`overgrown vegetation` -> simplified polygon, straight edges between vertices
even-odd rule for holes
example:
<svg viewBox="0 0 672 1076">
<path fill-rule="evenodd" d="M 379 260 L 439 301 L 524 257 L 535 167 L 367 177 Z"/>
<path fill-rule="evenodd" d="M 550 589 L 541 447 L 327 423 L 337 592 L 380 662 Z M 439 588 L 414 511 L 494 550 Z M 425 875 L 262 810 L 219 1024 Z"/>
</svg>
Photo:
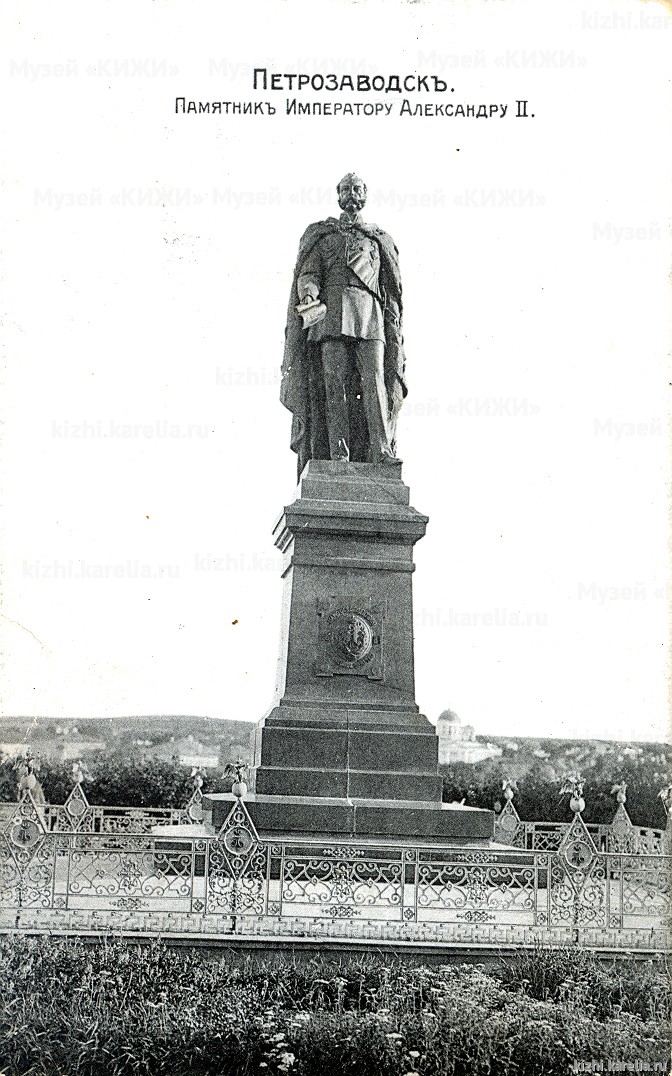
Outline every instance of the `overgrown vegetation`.
<svg viewBox="0 0 672 1076">
<path fill-rule="evenodd" d="M 192 771 L 190 767 L 181 765 L 176 761 L 166 761 L 145 757 L 134 759 L 122 754 L 103 755 L 86 763 L 86 777 L 82 786 L 90 803 L 103 806 L 178 807 L 185 805 L 193 791 Z M 47 803 L 62 804 L 73 789 L 73 763 L 42 760 L 36 772 Z M 0 766 L 0 800 L 15 800 L 17 796 L 17 773 L 12 759 L 6 759 Z M 220 771 L 202 771 L 204 792 L 230 791 L 232 779 L 223 777 Z"/>
<path fill-rule="evenodd" d="M 514 803 L 521 818 L 528 821 L 568 821 L 572 816 L 566 799 L 557 794 L 574 758 L 558 750 L 557 756 L 543 761 L 501 758 L 474 764 L 455 763 L 441 768 L 444 784 L 444 801 L 465 801 L 468 805 L 490 809 L 502 802 L 502 780 L 515 777 L 517 788 Z M 669 783 L 671 770 L 659 745 L 644 745 L 635 758 L 606 753 L 581 760 L 581 767 L 586 803 L 585 820 L 596 823 L 610 823 L 617 807 L 611 788 L 621 780 L 627 783 L 627 809 L 634 824 L 659 828 L 665 827 L 665 811 L 659 795 L 659 790 Z M 186 803 L 193 789 L 190 767 L 141 755 L 137 758 L 118 752 L 98 756 L 86 761 L 83 788 L 91 804 L 110 806 L 180 807 Z M 37 774 L 47 803 L 63 803 L 73 786 L 73 763 L 40 759 Z M 0 765 L 0 801 L 12 801 L 17 799 L 17 774 L 13 759 L 5 759 Z M 218 770 L 203 770 L 203 792 L 230 791 L 231 779 Z"/>
<path fill-rule="evenodd" d="M 670 748 L 655 744 L 638 746 L 636 754 L 626 754 L 630 749 L 618 744 L 607 745 L 609 749 L 599 754 L 588 744 L 580 748 L 567 747 L 567 742 L 543 740 L 548 758 L 538 759 L 521 752 L 472 764 L 454 763 L 440 767 L 444 784 L 443 797 L 445 801 L 463 801 L 470 806 L 492 809 L 497 802 L 503 804 L 502 783 L 505 778 L 516 781 L 517 791 L 513 802 L 521 818 L 526 821 L 567 821 L 572 817 L 566 801 L 557 793 L 569 773 L 580 772 L 583 781 L 586 806 L 584 817 L 587 821 L 603 824 L 611 822 L 616 810 L 616 801 L 610 789 L 623 780 L 627 786 L 627 809 L 634 825 L 663 829 L 666 823 L 665 812 L 658 792 L 670 782 L 672 767 Z"/>
<path fill-rule="evenodd" d="M 286 959 L 243 961 L 230 955 L 209 963 L 192 952 L 170 949 L 158 942 L 146 947 L 118 941 L 88 947 L 76 942 L 15 937 L 0 942 L 2 1009 L 0 1020 L 0 1060 L 4 1076 L 187 1076 L 239 1076 L 284 1073 L 300 1076 L 478 1076 L 493 1073 L 503 1076 L 566 1076 L 574 1062 L 606 1061 L 660 1063 L 668 1057 L 669 984 L 666 966 L 660 962 L 602 964 L 589 954 L 566 950 L 538 950 L 489 973 L 479 966 L 423 967 L 369 958 L 340 963 L 324 960 L 298 964 Z"/>
</svg>

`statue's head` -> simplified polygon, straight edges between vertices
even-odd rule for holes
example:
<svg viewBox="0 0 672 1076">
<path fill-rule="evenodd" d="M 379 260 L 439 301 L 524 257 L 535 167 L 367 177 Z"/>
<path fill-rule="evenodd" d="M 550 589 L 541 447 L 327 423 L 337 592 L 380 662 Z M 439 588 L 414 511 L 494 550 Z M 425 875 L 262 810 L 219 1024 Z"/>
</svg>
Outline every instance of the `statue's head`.
<svg viewBox="0 0 672 1076">
<path fill-rule="evenodd" d="M 337 186 L 338 198 L 339 205 L 342 210 L 350 212 L 357 212 L 362 209 L 366 201 L 367 189 L 366 185 L 362 179 L 352 172 L 345 175 L 340 181 Z"/>
</svg>

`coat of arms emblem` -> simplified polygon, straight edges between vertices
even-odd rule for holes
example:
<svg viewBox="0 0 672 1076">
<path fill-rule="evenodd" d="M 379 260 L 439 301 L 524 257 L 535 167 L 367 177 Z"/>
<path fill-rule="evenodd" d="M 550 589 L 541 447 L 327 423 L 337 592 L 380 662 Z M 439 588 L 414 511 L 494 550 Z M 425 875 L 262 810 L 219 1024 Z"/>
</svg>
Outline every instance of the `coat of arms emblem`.
<svg viewBox="0 0 672 1076">
<path fill-rule="evenodd" d="M 382 644 L 383 621 L 385 604 L 369 597 L 349 598 L 333 598 L 317 600 L 318 635 L 315 673 L 319 676 L 332 676 L 340 674 L 363 675 L 370 679 L 383 679 Z"/>
<path fill-rule="evenodd" d="M 352 666 L 366 658 L 373 646 L 373 632 L 371 626 L 363 616 L 352 612 L 343 612 L 334 616 L 331 626 L 331 634 L 332 652 L 335 660 L 342 664 Z"/>
</svg>

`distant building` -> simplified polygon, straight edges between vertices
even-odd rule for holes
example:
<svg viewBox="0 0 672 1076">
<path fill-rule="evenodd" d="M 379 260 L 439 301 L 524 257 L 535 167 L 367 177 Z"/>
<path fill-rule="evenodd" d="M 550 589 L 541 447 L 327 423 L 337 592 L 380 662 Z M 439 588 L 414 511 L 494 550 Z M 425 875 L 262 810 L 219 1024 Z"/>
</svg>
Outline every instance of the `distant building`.
<svg viewBox="0 0 672 1076">
<path fill-rule="evenodd" d="M 0 752 L 12 757 L 31 755 L 37 758 L 61 761 L 77 760 L 81 758 L 106 749 L 106 743 L 102 741 L 84 738 L 80 736 L 70 737 L 59 736 L 48 739 L 37 739 L 19 743 L 0 743 Z"/>
<path fill-rule="evenodd" d="M 65 740 L 58 744 L 56 750 L 56 757 L 62 761 L 77 760 L 91 754 L 105 751 L 107 746 L 105 742 L 80 738 L 71 739 Z"/>
<path fill-rule="evenodd" d="M 209 769 L 219 767 L 219 753 L 215 747 L 202 744 L 191 734 L 187 736 L 176 740 L 174 737 L 150 750 L 153 756 L 166 761 L 176 758 L 181 765 Z"/>
<path fill-rule="evenodd" d="M 491 758 L 496 758 L 502 756 L 502 749 L 494 744 L 476 740 L 473 725 L 462 725 L 460 718 L 449 709 L 441 713 L 437 721 L 437 731 L 439 739 L 439 764 L 446 764 L 458 762 L 475 763 Z"/>
</svg>

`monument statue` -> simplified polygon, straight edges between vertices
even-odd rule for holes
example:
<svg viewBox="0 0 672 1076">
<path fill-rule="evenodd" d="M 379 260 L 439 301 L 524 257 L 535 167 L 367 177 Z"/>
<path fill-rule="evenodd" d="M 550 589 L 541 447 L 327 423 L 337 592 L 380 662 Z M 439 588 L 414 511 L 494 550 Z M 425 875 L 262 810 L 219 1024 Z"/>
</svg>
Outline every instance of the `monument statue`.
<svg viewBox="0 0 672 1076">
<path fill-rule="evenodd" d="M 300 479 L 294 499 L 284 507 L 274 526 L 274 544 L 282 554 L 283 599 L 277 668 L 272 703 L 255 728 L 250 784 L 246 805 L 257 832 L 279 842 L 300 838 L 391 841 L 484 843 L 493 839 L 493 812 L 443 805 L 436 730 L 419 709 L 415 696 L 412 586 L 415 544 L 424 537 L 428 519 L 413 507 L 395 450 L 395 424 L 406 391 L 401 323 L 401 287 L 396 246 L 386 232 L 361 220 L 367 186 L 351 172 L 337 186 L 341 216 L 310 224 L 301 240 L 289 304 L 281 399 L 293 413 L 292 446 L 297 453 Z M 230 794 L 211 794 L 202 800 L 216 833 L 232 811 Z M 337 890 L 332 888 L 324 914 L 339 914 Z"/>
<path fill-rule="evenodd" d="M 340 460 L 364 463 L 395 463 L 396 420 L 405 394 L 401 283 L 397 249 L 391 237 L 375 225 L 364 222 L 360 214 L 366 200 L 367 186 L 355 173 L 348 173 L 336 186 L 342 215 L 311 224 L 301 238 L 289 303 L 281 387 L 281 401 L 293 414 L 291 448 L 297 453 L 299 476 L 308 460 Z"/>
</svg>

